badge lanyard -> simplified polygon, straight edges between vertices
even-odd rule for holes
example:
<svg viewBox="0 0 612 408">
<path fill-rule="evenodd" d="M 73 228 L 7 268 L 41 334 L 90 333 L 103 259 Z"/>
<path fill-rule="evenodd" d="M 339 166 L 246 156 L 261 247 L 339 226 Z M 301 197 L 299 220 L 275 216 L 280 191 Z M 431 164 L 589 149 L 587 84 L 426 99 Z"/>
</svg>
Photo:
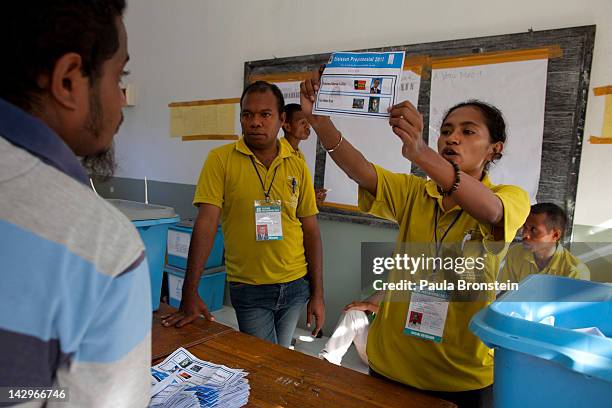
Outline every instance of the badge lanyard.
<svg viewBox="0 0 612 408">
<path fill-rule="evenodd" d="M 403 330 L 404 334 L 439 343 L 443 341 L 443 336 L 448 310 L 450 297 L 446 291 L 426 291 L 416 290 L 412 292 L 409 305 L 405 324 Z M 463 213 L 463 209 L 460 210 L 442 236 L 439 242 L 437 234 L 439 211 L 439 207 L 437 199 L 435 203 L 434 226 L 434 239 L 436 247 L 436 256 L 438 258 L 443 241 Z"/>
<path fill-rule="evenodd" d="M 270 193 L 277 171 L 279 166 L 276 167 L 271 181 L 268 190 L 266 191 L 265 187 L 264 182 L 256 166 L 253 156 L 249 156 L 251 160 L 251 162 L 256 172 L 263 190 L 266 201 L 270 201 Z"/>
<path fill-rule="evenodd" d="M 463 213 L 463 209 L 460 210 L 451 223 L 442 236 L 438 243 L 437 233 L 438 221 L 439 205 L 436 199 L 435 205 L 434 228 L 434 239 L 436 247 L 436 251 L 435 256 L 438 257 L 444 240 L 449 232 L 456 223 L 462 214 Z"/>
<path fill-rule="evenodd" d="M 268 189 L 266 190 L 264 182 L 256 166 L 254 159 L 250 156 L 251 162 L 257 174 L 260 181 L 265 198 L 265 200 L 254 200 L 255 222 L 255 235 L 256 241 L 271 241 L 283 239 L 282 222 L 282 208 L 280 200 L 271 200 L 270 193 L 277 171 L 280 166 L 276 167 Z"/>
</svg>

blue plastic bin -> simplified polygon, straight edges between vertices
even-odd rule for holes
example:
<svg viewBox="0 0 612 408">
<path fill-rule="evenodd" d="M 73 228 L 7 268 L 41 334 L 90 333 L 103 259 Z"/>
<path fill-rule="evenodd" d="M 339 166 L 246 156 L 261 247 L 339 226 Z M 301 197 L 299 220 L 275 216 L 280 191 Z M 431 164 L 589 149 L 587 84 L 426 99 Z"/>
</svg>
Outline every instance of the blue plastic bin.
<svg viewBox="0 0 612 408">
<path fill-rule="evenodd" d="M 199 294 L 206 304 L 210 312 L 222 309 L 225 291 L 226 273 L 223 266 L 207 269 L 203 272 L 198 289 Z M 185 270 L 166 265 L 165 270 L 168 279 L 169 301 L 170 305 L 176 308 L 180 306 L 182 295 L 182 290 L 185 274 Z"/>
<path fill-rule="evenodd" d="M 612 312 L 612 285 L 548 275 L 532 275 L 521 282 L 518 290 L 506 293 L 495 302 L 475 315 L 470 324 L 470 328 L 489 347 L 495 348 L 494 389 L 495 407 L 612 407 Z M 573 328 L 597 327 L 608 337 L 601 337 L 574 331 Z M 538 323 L 543 317 L 555 316 L 554 326 Z M 509 316 L 513 312 L 526 318 Z"/>
<path fill-rule="evenodd" d="M 165 262 L 167 233 L 168 227 L 177 223 L 179 219 L 173 208 L 131 201 L 114 199 L 107 200 L 114 205 L 128 217 L 133 223 L 137 229 L 145 246 L 151 281 L 151 290 L 152 310 L 155 311 L 159 308 L 163 275 L 163 270 Z"/>
<path fill-rule="evenodd" d="M 189 244 L 193 230 L 193 220 L 188 219 L 175 226 L 171 226 L 168 231 L 168 265 L 179 268 L 186 269 Z M 219 224 L 214 241 L 213 246 L 206 263 L 204 267 L 206 269 L 217 267 L 223 265 L 224 243 L 224 238 L 221 229 Z"/>
</svg>

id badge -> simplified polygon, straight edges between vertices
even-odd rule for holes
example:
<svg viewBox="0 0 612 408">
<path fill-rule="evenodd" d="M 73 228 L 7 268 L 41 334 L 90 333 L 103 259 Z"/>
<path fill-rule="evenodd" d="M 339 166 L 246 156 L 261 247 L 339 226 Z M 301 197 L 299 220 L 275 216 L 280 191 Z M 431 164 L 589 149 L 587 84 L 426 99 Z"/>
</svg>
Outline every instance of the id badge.
<svg viewBox="0 0 612 408">
<path fill-rule="evenodd" d="M 256 241 L 261 241 L 282 240 L 283 236 L 281 218 L 281 200 L 255 200 L 254 204 L 255 210 L 255 225 Z"/>
<path fill-rule="evenodd" d="M 404 334 L 422 338 L 420 339 L 431 340 L 438 343 L 442 342 L 443 334 L 448 311 L 449 301 L 449 295 L 443 291 L 432 291 L 418 290 L 412 292 L 405 325 L 404 330 Z"/>
</svg>

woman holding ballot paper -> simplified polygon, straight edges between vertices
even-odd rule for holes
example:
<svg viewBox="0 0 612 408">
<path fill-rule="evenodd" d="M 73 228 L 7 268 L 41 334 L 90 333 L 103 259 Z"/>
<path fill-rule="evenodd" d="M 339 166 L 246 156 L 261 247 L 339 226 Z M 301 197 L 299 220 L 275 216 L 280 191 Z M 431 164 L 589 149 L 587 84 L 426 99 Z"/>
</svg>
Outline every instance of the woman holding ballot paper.
<svg viewBox="0 0 612 408">
<path fill-rule="evenodd" d="M 350 135 L 342 135 L 327 116 L 312 115 L 312 110 L 319 86 L 320 72 L 301 84 L 301 106 L 322 144 L 336 164 L 359 185 L 359 207 L 362 211 L 397 222 L 399 226 L 398 246 L 414 243 L 426 243 L 436 248 L 436 256 L 440 246 L 455 243 L 463 249 L 465 242 L 476 243 L 482 250 L 486 279 L 494 280 L 508 245 L 528 215 L 530 206 L 528 194 L 516 185 L 492 185 L 487 172 L 490 163 L 501 158 L 506 135 L 504 118 L 496 108 L 478 101 L 470 101 L 451 108 L 443 119 L 436 152 L 422 139 L 423 117 L 411 103 L 406 101 L 389 108 L 389 125 L 402 142 L 402 155 L 429 175 L 429 180 L 412 175 L 393 173 L 369 162 L 349 141 Z M 492 406 L 493 360 L 490 350 L 467 328 L 471 317 L 492 300 L 494 296 L 467 301 L 450 296 L 448 291 L 431 292 L 415 289 L 397 294 L 387 293 L 370 330 L 367 345 L 367 354 L 372 375 L 386 378 L 454 402 L 461 407 Z"/>
</svg>

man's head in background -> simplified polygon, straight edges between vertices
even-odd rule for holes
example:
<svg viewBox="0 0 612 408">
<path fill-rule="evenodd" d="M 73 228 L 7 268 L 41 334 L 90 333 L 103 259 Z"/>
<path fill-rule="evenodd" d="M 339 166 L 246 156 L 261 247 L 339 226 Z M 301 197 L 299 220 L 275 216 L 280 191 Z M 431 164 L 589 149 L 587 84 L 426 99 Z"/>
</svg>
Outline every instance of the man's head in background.
<svg viewBox="0 0 612 408">
<path fill-rule="evenodd" d="M 556 245 L 564 235 L 567 222 L 567 217 L 564 211 L 558 206 L 552 203 L 539 203 L 532 206 L 530 213 L 525 222 L 522 229 L 523 245 L 526 249 L 534 252 L 541 249 L 549 248 Z"/>
<path fill-rule="evenodd" d="M 81 156 L 86 167 L 108 176 L 113 172 L 115 165 L 112 149 L 112 141 L 123 119 L 122 110 L 125 101 L 121 86 L 121 81 L 128 58 L 126 30 L 121 18 L 125 8 L 125 0 L 24 0 L 17 2 L 0 2 L 0 48 L 4 59 L 0 67 L 0 97 L 38 118 L 58 134 L 77 156 Z"/>
<path fill-rule="evenodd" d="M 292 103 L 285 105 L 284 110 L 286 117 L 285 122 L 283 125 L 283 130 L 286 138 L 290 138 L 298 142 L 300 141 L 307 140 L 310 135 L 310 126 L 301 107 L 299 104 Z"/>
<path fill-rule="evenodd" d="M 300 142 L 308 139 L 310 135 L 311 129 L 300 104 L 291 103 L 284 106 L 284 110 L 286 117 L 285 123 L 283 125 L 284 136 L 294 149 L 297 149 Z M 327 195 L 326 192 L 327 190 L 323 188 L 315 188 L 315 194 L 317 205 L 325 201 Z"/>
</svg>

